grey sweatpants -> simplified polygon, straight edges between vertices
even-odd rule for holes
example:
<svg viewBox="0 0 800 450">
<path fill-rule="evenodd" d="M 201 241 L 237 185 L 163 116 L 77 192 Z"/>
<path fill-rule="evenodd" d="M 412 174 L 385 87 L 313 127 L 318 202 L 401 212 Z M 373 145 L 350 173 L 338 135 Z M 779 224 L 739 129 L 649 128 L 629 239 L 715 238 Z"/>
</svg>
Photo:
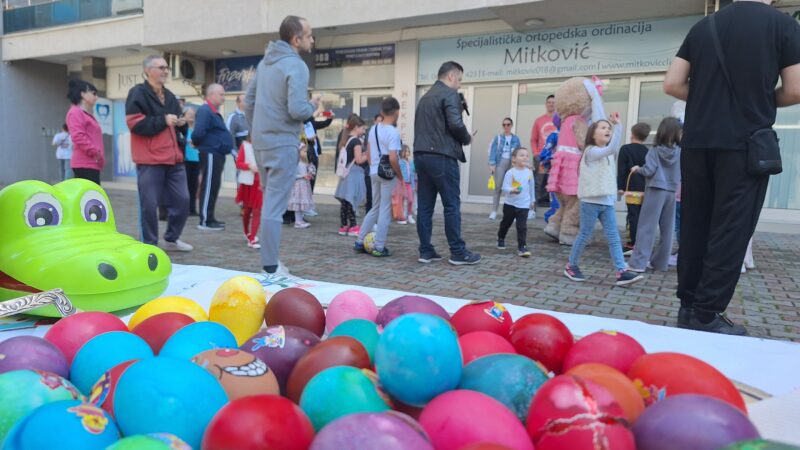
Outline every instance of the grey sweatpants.
<svg viewBox="0 0 800 450">
<path fill-rule="evenodd" d="M 267 150 L 257 150 L 257 157 L 259 164 L 264 170 L 262 174 L 264 189 L 264 197 L 261 216 L 260 240 L 261 246 L 260 254 L 262 266 L 273 266 L 278 265 L 282 222 L 282 217 L 287 207 L 289 198 L 295 179 L 299 157 L 298 147 L 294 145 Z"/>
<path fill-rule="evenodd" d="M 628 263 L 631 268 L 645 269 L 648 263 L 657 270 L 663 271 L 667 270 L 673 239 L 675 215 L 675 192 L 650 187 L 646 188 L 639 218 L 635 249 Z M 659 244 L 653 253 L 657 226 L 659 230 Z"/>
<path fill-rule="evenodd" d="M 389 226 L 392 218 L 392 214 L 391 195 L 398 179 L 386 180 L 376 175 L 371 176 L 373 206 L 365 217 L 360 227 L 360 232 L 358 238 L 358 242 L 363 242 L 366 235 L 372 231 L 373 226 L 377 223 L 378 227 L 375 235 L 374 242 L 376 250 L 383 250 L 387 239 Z"/>
<path fill-rule="evenodd" d="M 492 211 L 495 212 L 497 211 L 499 205 L 499 201 L 502 194 L 502 186 L 506 172 L 511 168 L 511 160 L 503 158 L 498 155 L 498 162 L 495 168 L 495 176 L 494 174 L 496 188 L 493 197 L 493 207 Z"/>
</svg>

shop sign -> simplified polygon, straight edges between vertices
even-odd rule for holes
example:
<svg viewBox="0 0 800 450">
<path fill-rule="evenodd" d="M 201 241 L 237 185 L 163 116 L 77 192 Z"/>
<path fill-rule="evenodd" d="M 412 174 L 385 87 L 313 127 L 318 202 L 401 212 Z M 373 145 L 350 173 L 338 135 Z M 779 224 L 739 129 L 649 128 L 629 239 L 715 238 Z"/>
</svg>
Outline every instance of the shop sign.
<svg viewBox="0 0 800 450">
<path fill-rule="evenodd" d="M 316 68 L 330 68 L 356 65 L 360 66 L 369 65 L 386 65 L 394 63 L 395 48 L 394 44 L 357 47 L 321 49 L 315 49 L 315 58 L 314 60 Z"/>
<path fill-rule="evenodd" d="M 690 28 L 702 17 L 696 16 L 609 23 L 599 25 L 579 26 L 520 33 L 512 32 L 421 41 L 419 50 L 418 84 L 431 84 L 436 80 L 439 67 L 444 61 L 453 60 L 465 67 L 464 82 L 473 82 L 565 77 L 620 73 L 657 72 L 666 70 Z"/>
<path fill-rule="evenodd" d="M 215 75 L 216 83 L 221 84 L 227 92 L 232 92 L 244 91 L 252 77 L 255 76 L 257 66 L 263 58 L 263 54 L 262 55 L 250 56 L 220 59 L 215 60 Z"/>
</svg>

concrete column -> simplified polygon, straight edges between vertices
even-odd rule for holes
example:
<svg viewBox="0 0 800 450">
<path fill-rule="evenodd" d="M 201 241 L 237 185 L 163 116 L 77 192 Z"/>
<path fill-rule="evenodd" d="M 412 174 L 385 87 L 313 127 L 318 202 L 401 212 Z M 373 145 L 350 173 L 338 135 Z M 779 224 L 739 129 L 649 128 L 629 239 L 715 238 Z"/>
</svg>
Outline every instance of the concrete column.
<svg viewBox="0 0 800 450">
<path fill-rule="evenodd" d="M 414 121 L 416 105 L 416 90 L 418 51 L 418 40 L 409 40 L 397 42 L 395 49 L 394 78 L 394 90 L 393 95 L 400 102 L 401 108 L 398 126 L 403 142 L 413 149 L 414 129 Z"/>
</svg>

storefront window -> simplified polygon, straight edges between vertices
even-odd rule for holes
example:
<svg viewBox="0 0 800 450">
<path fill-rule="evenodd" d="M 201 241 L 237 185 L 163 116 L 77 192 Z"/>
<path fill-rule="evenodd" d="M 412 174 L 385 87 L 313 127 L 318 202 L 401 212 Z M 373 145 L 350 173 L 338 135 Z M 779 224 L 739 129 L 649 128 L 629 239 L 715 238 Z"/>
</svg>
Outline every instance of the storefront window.
<svg viewBox="0 0 800 450">
<path fill-rule="evenodd" d="M 651 131 L 646 142 L 648 144 L 652 144 L 654 140 L 657 129 L 661 121 L 671 113 L 673 106 L 677 100 L 673 97 L 666 95 L 663 91 L 663 81 L 649 81 L 640 83 L 639 107 L 638 112 L 638 122 L 644 122 L 651 126 Z"/>
<path fill-rule="evenodd" d="M 800 144 L 800 104 L 787 108 L 780 108 L 777 115 L 776 122 L 774 127 L 778 135 L 780 142 L 783 171 L 780 175 L 770 177 L 764 208 L 795 209 L 800 209 L 800 161 L 800 153 L 796 150 Z"/>
</svg>

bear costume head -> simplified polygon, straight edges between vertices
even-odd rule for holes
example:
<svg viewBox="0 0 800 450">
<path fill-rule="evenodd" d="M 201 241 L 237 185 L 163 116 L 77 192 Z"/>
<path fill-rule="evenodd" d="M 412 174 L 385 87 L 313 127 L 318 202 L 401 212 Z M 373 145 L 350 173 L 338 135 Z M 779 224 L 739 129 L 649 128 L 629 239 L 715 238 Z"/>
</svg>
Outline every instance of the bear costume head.
<svg viewBox="0 0 800 450">
<path fill-rule="evenodd" d="M 555 106 L 557 114 L 562 118 L 562 123 L 567 121 L 570 116 L 579 116 L 584 119 L 575 121 L 572 130 L 561 130 L 567 133 L 574 132 L 574 136 L 579 148 L 583 151 L 586 134 L 590 122 L 606 118 L 598 88 L 599 80 L 582 77 L 573 77 L 563 82 L 555 92 Z"/>
</svg>

